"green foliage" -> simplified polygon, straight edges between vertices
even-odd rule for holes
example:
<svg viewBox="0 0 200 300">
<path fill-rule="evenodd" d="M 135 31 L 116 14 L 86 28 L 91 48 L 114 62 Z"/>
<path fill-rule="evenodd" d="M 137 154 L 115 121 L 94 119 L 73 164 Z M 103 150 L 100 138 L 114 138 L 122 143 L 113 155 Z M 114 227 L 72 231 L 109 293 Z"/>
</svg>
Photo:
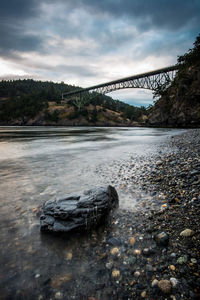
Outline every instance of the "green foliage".
<svg viewBox="0 0 200 300">
<path fill-rule="evenodd" d="M 21 119 L 24 121 L 26 117 L 31 118 L 35 117 L 39 112 L 40 111 L 47 106 L 47 104 L 43 102 L 42 102 L 35 98 L 30 96 L 24 96 L 20 97 L 14 97 L 9 99 L 8 101 L 3 103 L 0 108 L 0 120 L 5 122 L 14 119 Z"/>
<path fill-rule="evenodd" d="M 44 82 L 40 81 L 36 81 L 32 79 L 26 79 L 24 80 L 14 80 L 6 81 L 4 80 L 0 81 L 0 97 L 8 97 L 8 98 L 12 97 L 23 96 L 28 95 L 29 97 L 35 95 L 33 96 L 37 96 L 38 99 L 40 99 L 44 101 L 55 101 L 59 103 L 61 99 L 61 94 L 64 92 L 68 92 L 78 88 L 76 87 L 62 83 L 64 82 L 59 83 L 55 83 L 48 81 Z"/>
<path fill-rule="evenodd" d="M 91 113 L 91 118 L 90 119 L 92 123 L 96 123 L 97 121 L 98 115 L 97 110 L 95 105 L 94 111 L 93 109 Z"/>
<path fill-rule="evenodd" d="M 179 67 L 177 75 L 171 84 L 170 83 L 169 81 L 167 82 L 163 85 L 158 87 L 154 92 L 154 98 L 161 97 L 159 96 L 164 97 L 163 96 L 167 97 L 169 89 L 170 88 L 179 86 L 179 90 L 182 89 L 186 89 L 186 91 L 188 87 L 193 81 L 193 80 L 188 72 L 187 72 L 190 67 L 195 66 L 200 66 L 200 34 L 196 39 L 194 43 L 193 42 L 194 47 L 187 52 L 187 53 L 183 55 L 178 57 L 178 67 Z"/>
<path fill-rule="evenodd" d="M 200 63 L 200 34 L 199 34 L 196 39 L 194 43 L 193 42 L 194 47 L 187 52 L 187 53 L 183 55 L 178 57 L 178 63 L 179 67 L 188 67 L 194 64 Z"/>
<path fill-rule="evenodd" d="M 59 120 L 59 112 L 56 110 L 51 113 L 47 110 L 45 112 L 45 120 L 48 121 L 57 123 Z"/>
<path fill-rule="evenodd" d="M 54 101 L 59 104 L 61 100 L 61 96 L 62 92 L 66 92 L 75 89 L 75 87 L 64 84 L 63 82 L 59 83 L 36 81 L 31 79 L 26 80 L 20 80 L 0 81 L 0 97 L 9 99 L 1 103 L 0 104 L 0 121 L 4 122 L 8 122 L 14 119 L 20 119 L 24 122 L 26 119 L 35 117 L 41 110 L 48 107 L 48 102 Z M 51 115 L 45 115 L 46 119 L 51 120 L 54 122 L 58 122 L 58 114 L 59 113 L 55 112 Z"/>
</svg>

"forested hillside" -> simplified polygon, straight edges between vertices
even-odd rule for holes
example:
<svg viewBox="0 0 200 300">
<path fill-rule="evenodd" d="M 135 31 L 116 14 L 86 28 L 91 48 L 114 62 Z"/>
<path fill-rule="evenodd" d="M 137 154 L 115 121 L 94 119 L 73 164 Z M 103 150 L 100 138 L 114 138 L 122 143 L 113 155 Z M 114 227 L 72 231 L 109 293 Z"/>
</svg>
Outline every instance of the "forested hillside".
<svg viewBox="0 0 200 300">
<path fill-rule="evenodd" d="M 0 81 L 0 124 L 3 125 L 90 125 L 131 126 L 137 122 L 144 123 L 148 111 L 143 107 L 140 108 L 129 105 L 117 100 L 114 100 L 110 97 L 96 93 L 84 93 L 81 103 L 79 98 L 75 97 L 65 100 L 61 99 L 62 92 L 66 92 L 81 88 L 62 83 L 64 82 L 58 83 L 37 81 L 30 79 L 20 80 Z"/>
</svg>

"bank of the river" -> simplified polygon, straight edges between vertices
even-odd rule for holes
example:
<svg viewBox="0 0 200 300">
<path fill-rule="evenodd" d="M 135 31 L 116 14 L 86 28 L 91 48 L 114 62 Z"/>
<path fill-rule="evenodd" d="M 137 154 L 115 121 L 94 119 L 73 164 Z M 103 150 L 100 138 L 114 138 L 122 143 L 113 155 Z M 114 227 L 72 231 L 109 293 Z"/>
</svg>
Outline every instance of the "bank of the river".
<svg viewBox="0 0 200 300">
<path fill-rule="evenodd" d="M 199 228 L 200 220 L 199 214 L 200 210 L 200 129 L 190 131 L 182 135 L 172 137 L 169 146 L 173 151 L 165 156 L 160 155 L 149 161 L 144 162 L 142 166 L 143 171 L 143 175 L 129 180 L 139 184 L 145 190 L 151 193 L 154 199 L 153 202 L 144 201 L 140 203 L 144 208 L 147 206 L 148 210 L 132 213 L 124 212 L 124 214 L 116 213 L 112 227 L 115 228 L 115 245 L 108 246 L 106 267 L 111 268 L 112 294 L 109 299 L 200 299 L 200 232 Z M 99 298 L 103 300 L 105 296 Z M 117 254 L 112 255 L 113 251 Z M 109 244 L 109 238 L 106 243 Z"/>
<path fill-rule="evenodd" d="M 160 155 L 142 163 L 141 161 L 142 174 L 129 177 L 127 181 L 132 181 L 135 187 L 136 183 L 153 196 L 153 201 L 149 202 L 147 200 L 140 202 L 140 208 L 135 212 L 119 211 L 114 214 L 109 226 L 105 228 L 103 241 L 96 241 L 95 232 L 93 236 L 93 243 L 96 243 L 96 247 L 87 249 L 94 264 L 95 274 L 95 283 L 86 284 L 84 289 L 80 291 L 81 286 L 74 286 L 71 292 L 75 299 L 163 299 L 200 299 L 200 271 L 199 267 L 200 257 L 200 232 L 199 228 L 200 190 L 200 130 L 192 130 L 182 135 L 171 138 L 168 146 L 173 150 L 165 156 Z"/>
<path fill-rule="evenodd" d="M 75 279 L 73 287 L 68 283 L 68 289 L 59 283 L 59 276 L 57 283 L 59 287 L 56 295 L 69 299 L 174 299 L 200 299 L 200 272 L 199 268 L 200 252 L 199 210 L 200 206 L 200 130 L 192 130 L 182 135 L 173 137 L 168 142 L 172 152 L 164 156 L 160 155 L 149 160 L 141 162 L 142 174 L 129 177 L 126 181 L 133 182 L 134 187 L 137 184 L 150 193 L 153 199 L 140 202 L 139 209 L 135 212 L 121 211 L 115 212 L 109 224 L 104 228 L 103 239 L 98 241 L 98 235 L 94 232 L 91 237 L 91 246 L 87 250 L 93 265 L 92 272 L 94 277 L 92 281 L 89 275 L 85 277 L 80 286 L 79 280 Z M 74 260 L 69 253 L 70 261 Z"/>
<path fill-rule="evenodd" d="M 26 213 L 23 207 L 18 206 L 14 207 L 16 214 L 20 216 L 14 221 L 17 226 L 9 229 L 9 241 L 7 245 L 3 241 L 1 268 L 0 282 L 1 298 L 6 300 L 11 299 L 36 299 L 40 300 L 53 299 L 113 300 L 144 299 L 188 299 L 200 299 L 200 272 L 199 268 L 200 256 L 199 250 L 200 246 L 199 214 L 200 202 L 200 129 L 188 131 L 181 135 L 169 136 L 152 156 L 142 157 L 134 156 L 128 161 L 123 161 L 111 169 L 112 175 L 110 180 L 109 165 L 107 170 L 96 170 L 99 175 L 106 176 L 112 185 L 122 189 L 123 193 L 130 193 L 131 188 L 137 204 L 135 210 L 126 210 L 122 207 L 114 212 L 104 227 L 85 235 L 57 236 L 42 234 L 38 241 L 39 227 L 35 224 L 39 219 L 41 205 L 27 210 L 28 214 L 26 218 L 23 217 Z M 29 220 L 30 226 L 28 233 L 23 229 Z M 16 256 L 14 258 L 11 246 L 15 245 Z M 22 233 L 19 238 L 17 232 Z"/>
</svg>

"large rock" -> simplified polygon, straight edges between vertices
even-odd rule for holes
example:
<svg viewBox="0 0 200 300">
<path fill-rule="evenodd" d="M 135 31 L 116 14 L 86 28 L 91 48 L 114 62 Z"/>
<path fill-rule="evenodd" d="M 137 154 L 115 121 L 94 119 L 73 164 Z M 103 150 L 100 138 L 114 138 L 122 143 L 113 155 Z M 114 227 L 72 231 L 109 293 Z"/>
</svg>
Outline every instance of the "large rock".
<svg viewBox="0 0 200 300">
<path fill-rule="evenodd" d="M 88 190 L 76 195 L 72 194 L 66 196 L 65 198 L 57 200 L 50 200 L 44 203 L 43 208 L 43 214 L 40 219 L 40 225 L 42 231 L 62 232 L 68 232 L 74 230 L 78 231 L 87 230 L 96 226 L 100 224 L 106 217 L 112 209 L 118 207 L 118 195 L 114 187 L 110 186 Z"/>
</svg>

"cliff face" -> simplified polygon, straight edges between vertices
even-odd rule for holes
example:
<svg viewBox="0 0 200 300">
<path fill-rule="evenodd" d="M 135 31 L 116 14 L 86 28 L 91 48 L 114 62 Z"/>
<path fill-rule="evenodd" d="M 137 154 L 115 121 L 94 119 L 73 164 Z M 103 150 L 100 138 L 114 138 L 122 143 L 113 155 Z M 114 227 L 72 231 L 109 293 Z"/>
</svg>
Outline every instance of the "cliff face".
<svg viewBox="0 0 200 300">
<path fill-rule="evenodd" d="M 200 34 L 194 43 L 194 48 L 189 50 L 185 55 L 178 57 L 179 69 L 176 77 L 170 86 L 164 92 L 159 100 L 155 104 L 150 114 L 148 119 L 147 124 L 151 126 L 179 127 L 200 127 Z"/>
<path fill-rule="evenodd" d="M 157 126 L 180 127 L 189 127 L 200 126 L 200 70 L 199 66 L 193 66 L 188 68 L 178 75 L 174 82 L 168 89 L 165 95 L 164 95 L 157 101 L 150 114 L 148 120 L 148 124 L 152 126 Z"/>
</svg>

